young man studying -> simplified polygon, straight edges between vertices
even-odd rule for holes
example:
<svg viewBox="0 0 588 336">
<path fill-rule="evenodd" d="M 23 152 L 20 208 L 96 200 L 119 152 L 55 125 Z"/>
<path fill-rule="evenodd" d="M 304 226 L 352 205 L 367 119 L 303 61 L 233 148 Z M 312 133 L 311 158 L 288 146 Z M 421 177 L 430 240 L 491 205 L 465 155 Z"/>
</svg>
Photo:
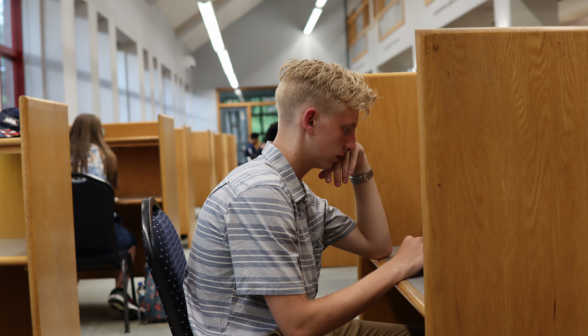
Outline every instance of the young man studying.
<svg viewBox="0 0 588 336">
<path fill-rule="evenodd" d="M 354 141 L 360 111 L 368 112 L 376 97 L 360 75 L 337 65 L 311 60 L 289 60 L 280 70 L 280 82 L 276 92 L 279 129 L 275 142 L 267 144 L 260 157 L 232 171 L 209 196 L 200 214 L 186 270 L 184 284 L 191 328 L 196 335 L 425 335 L 422 328 L 353 320 L 366 308 L 400 281 L 420 271 L 423 265 L 422 238 L 406 237 L 395 257 L 380 268 L 344 290 L 316 299 L 323 250 L 330 245 L 373 259 L 390 256 L 392 249 L 387 220 L 370 165 L 362 146 Z M 313 168 L 323 169 L 319 177 L 338 186 L 351 180 L 354 184 L 357 212 L 357 223 L 313 193 L 301 180 Z"/>
</svg>

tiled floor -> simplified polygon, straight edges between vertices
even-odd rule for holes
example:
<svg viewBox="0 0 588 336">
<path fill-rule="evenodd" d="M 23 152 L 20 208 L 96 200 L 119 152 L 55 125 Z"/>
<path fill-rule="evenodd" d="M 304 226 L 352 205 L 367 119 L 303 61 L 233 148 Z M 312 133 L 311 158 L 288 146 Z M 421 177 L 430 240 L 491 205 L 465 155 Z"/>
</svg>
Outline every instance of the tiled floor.
<svg viewBox="0 0 588 336">
<path fill-rule="evenodd" d="M 124 323 L 122 314 L 109 308 L 106 301 L 110 292 L 114 286 L 114 279 L 101 279 L 99 280 L 80 280 L 78 287 L 82 335 L 124 335 Z M 356 282 L 357 276 L 357 272 L 356 267 L 342 267 L 338 268 L 323 268 L 319 280 L 319 291 L 317 297 L 324 296 L 344 288 Z M 162 323 L 143 325 L 136 321 L 131 321 L 130 328 L 131 333 L 127 335 L 142 335 L 146 336 L 153 335 L 171 335 L 167 323 Z M 135 282 L 144 281 L 143 278 L 136 278 Z"/>
</svg>

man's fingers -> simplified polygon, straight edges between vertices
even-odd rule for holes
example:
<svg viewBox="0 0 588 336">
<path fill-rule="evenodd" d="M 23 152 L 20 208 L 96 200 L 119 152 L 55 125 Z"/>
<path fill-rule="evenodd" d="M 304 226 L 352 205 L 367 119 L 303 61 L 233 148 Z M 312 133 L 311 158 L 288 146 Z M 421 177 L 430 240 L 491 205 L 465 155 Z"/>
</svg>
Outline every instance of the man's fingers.
<svg viewBox="0 0 588 336">
<path fill-rule="evenodd" d="M 352 175 L 355 169 L 355 167 L 357 163 L 358 154 L 358 150 L 356 146 L 356 150 L 350 153 L 349 163 L 348 168 L 348 175 Z"/>
<path fill-rule="evenodd" d="M 321 170 L 318 175 L 319 179 L 324 179 L 325 177 L 325 175 L 324 170 Z"/>
<path fill-rule="evenodd" d="M 347 151 L 342 161 L 342 170 L 341 168 L 342 174 L 342 181 L 343 183 L 347 183 L 348 181 L 348 177 L 350 174 L 348 173 L 349 169 L 349 166 L 351 151 Z"/>
<path fill-rule="evenodd" d="M 331 182 L 332 178 L 331 174 L 332 172 L 332 168 L 328 168 L 330 169 L 323 170 L 324 177 L 326 182 L 329 183 Z"/>
<path fill-rule="evenodd" d="M 339 160 L 333 165 L 334 177 L 334 183 L 336 187 L 342 186 L 341 185 L 341 180 L 342 176 L 341 171 L 341 160 Z"/>
</svg>

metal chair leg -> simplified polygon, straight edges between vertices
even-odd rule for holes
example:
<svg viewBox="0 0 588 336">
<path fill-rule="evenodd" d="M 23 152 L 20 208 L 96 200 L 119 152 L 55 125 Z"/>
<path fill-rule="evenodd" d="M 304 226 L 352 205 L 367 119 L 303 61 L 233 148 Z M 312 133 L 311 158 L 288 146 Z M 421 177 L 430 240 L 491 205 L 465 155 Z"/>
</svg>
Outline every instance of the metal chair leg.
<svg viewBox="0 0 588 336">
<path fill-rule="evenodd" d="M 125 329 L 124 333 L 129 333 L 129 317 L 128 300 L 127 287 L 128 289 L 127 269 L 128 265 L 127 262 L 127 258 L 123 258 L 121 262 L 122 272 L 124 284 L 123 292 L 124 298 L 124 311 Z"/>
<path fill-rule="evenodd" d="M 132 298 L 135 303 L 139 309 L 138 309 L 137 313 L 137 317 L 140 319 L 141 317 L 141 313 L 139 303 L 136 298 L 136 294 L 134 278 L 134 273 L 133 262 L 130 254 L 128 254 L 128 259 L 130 274 L 131 284 L 132 294 Z"/>
</svg>

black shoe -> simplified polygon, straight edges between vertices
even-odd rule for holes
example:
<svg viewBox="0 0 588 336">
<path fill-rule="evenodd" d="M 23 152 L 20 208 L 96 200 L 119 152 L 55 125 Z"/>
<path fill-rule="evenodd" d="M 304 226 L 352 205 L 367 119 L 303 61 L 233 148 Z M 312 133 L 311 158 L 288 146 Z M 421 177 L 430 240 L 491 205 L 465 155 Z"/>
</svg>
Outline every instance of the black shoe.
<svg viewBox="0 0 588 336">
<path fill-rule="evenodd" d="M 124 296 L 125 294 L 123 288 L 116 288 L 111 291 L 108 302 L 111 308 L 119 311 L 124 312 Z M 128 305 L 129 313 L 135 314 L 139 309 L 135 302 L 127 295 L 128 301 Z"/>
</svg>

